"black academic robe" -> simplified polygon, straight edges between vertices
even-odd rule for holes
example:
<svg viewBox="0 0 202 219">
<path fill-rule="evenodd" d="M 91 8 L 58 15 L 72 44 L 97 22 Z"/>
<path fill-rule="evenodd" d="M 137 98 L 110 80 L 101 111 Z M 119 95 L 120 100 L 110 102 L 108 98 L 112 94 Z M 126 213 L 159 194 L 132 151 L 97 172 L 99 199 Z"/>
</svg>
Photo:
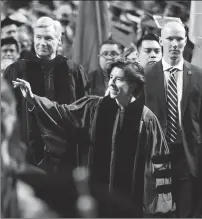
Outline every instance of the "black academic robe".
<svg viewBox="0 0 202 219">
<path fill-rule="evenodd" d="M 146 217 L 154 214 L 157 208 L 159 197 L 164 201 L 172 202 L 172 198 L 170 192 L 170 175 L 168 174 L 170 169 L 169 152 L 162 130 L 156 117 L 143 103 L 143 99 L 139 98 L 135 101 L 127 106 L 124 111 L 120 110 L 115 100 L 108 96 L 104 97 L 91 96 L 83 98 L 70 105 L 60 105 L 45 98 L 35 95 L 34 100 L 35 106 L 34 111 L 44 130 L 43 137 L 47 147 L 51 154 L 56 158 L 61 161 L 62 167 L 71 157 L 71 150 L 66 143 L 67 136 L 77 136 L 78 141 L 82 144 L 84 154 L 88 152 L 88 160 L 92 179 L 104 183 L 108 183 L 110 193 L 117 192 L 123 194 L 127 197 L 132 199 L 136 208 L 137 217 L 142 217 L 143 205 Z M 158 213 L 167 213 L 171 211 L 171 208 L 167 209 L 161 206 Z M 156 169 L 163 171 L 158 176 L 154 176 Z"/>
<path fill-rule="evenodd" d="M 101 68 L 99 68 L 99 69 L 92 72 L 88 75 L 89 82 L 91 94 L 94 95 L 100 96 L 104 96 L 108 86 L 109 77 L 106 77 L 105 74 Z"/>
<path fill-rule="evenodd" d="M 4 72 L 4 76 L 8 83 L 12 85 L 12 81 L 18 78 L 24 79 L 29 82 L 31 86 L 34 93 L 40 96 L 44 96 L 48 98 L 53 101 L 56 101 L 61 104 L 69 104 L 84 96 L 88 93 L 88 82 L 87 77 L 81 66 L 76 64 L 72 61 L 58 54 L 53 60 L 48 60 L 40 59 L 30 52 L 28 52 L 24 55 L 23 59 L 19 60 L 8 67 Z M 21 134 L 21 139 L 28 147 L 28 161 L 32 164 L 38 164 L 44 156 L 45 151 L 44 146 L 44 142 L 41 136 L 41 132 L 40 127 L 34 114 L 28 111 L 29 104 L 21 95 L 20 89 L 16 88 L 18 89 L 13 89 L 17 102 L 17 111 L 20 124 Z M 69 140 L 69 144 L 74 144 L 73 140 Z M 76 150 L 75 155 L 76 157 Z"/>
</svg>

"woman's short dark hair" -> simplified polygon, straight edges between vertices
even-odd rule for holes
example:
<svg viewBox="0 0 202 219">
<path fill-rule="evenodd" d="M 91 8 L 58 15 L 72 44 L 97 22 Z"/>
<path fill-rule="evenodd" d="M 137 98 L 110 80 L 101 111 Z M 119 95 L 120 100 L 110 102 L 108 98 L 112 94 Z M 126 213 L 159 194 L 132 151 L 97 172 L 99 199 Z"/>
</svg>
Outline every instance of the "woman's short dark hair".
<svg viewBox="0 0 202 219">
<path fill-rule="evenodd" d="M 136 82 L 137 84 L 138 85 L 133 94 L 135 96 L 137 96 L 142 89 L 144 88 L 145 80 L 144 74 L 144 70 L 140 63 L 138 61 L 134 61 L 121 59 L 118 59 L 113 62 L 112 62 L 107 70 L 108 74 L 109 77 L 111 73 L 113 69 L 113 68 L 117 67 L 118 68 L 123 69 L 124 73 L 126 76 L 127 80 L 132 82 Z"/>
</svg>

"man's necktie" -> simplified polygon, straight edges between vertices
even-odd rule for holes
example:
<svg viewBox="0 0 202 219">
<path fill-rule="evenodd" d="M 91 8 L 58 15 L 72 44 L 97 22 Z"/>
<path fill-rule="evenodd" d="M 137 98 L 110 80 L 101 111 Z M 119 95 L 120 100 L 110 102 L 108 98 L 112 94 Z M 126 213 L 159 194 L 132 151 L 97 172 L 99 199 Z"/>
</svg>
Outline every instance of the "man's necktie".
<svg viewBox="0 0 202 219">
<path fill-rule="evenodd" d="M 176 80 L 174 74 L 177 70 L 176 68 L 172 68 L 168 70 L 170 71 L 170 76 L 168 81 L 167 94 L 167 131 L 166 138 L 168 143 L 171 143 L 175 141 L 177 137 L 178 125 L 178 102 L 177 89 L 177 85 Z"/>
</svg>

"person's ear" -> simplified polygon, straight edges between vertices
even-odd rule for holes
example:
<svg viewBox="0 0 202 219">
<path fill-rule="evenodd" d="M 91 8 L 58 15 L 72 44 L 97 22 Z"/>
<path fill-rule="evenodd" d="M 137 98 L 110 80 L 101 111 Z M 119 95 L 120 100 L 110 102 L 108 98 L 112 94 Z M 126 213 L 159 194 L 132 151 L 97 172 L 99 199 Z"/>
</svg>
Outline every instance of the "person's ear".
<svg viewBox="0 0 202 219">
<path fill-rule="evenodd" d="M 62 41 L 60 37 L 58 40 L 57 48 L 60 48 L 58 47 L 62 46 Z"/>
<path fill-rule="evenodd" d="M 187 43 L 187 37 L 185 37 L 185 46 Z"/>
<path fill-rule="evenodd" d="M 163 46 L 162 39 L 162 37 L 159 37 L 159 43 L 162 47 Z"/>
<path fill-rule="evenodd" d="M 20 57 L 20 53 L 18 53 L 17 56 L 17 61 Z"/>
<path fill-rule="evenodd" d="M 62 43 L 61 36 L 58 40 L 58 46 L 62 45 Z"/>
</svg>

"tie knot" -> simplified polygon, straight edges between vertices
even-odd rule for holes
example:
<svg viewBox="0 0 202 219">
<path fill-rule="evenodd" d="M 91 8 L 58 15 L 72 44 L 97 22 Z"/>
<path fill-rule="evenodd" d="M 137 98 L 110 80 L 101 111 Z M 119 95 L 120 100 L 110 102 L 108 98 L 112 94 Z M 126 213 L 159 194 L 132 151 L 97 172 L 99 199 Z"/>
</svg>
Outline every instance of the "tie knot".
<svg viewBox="0 0 202 219">
<path fill-rule="evenodd" d="M 172 74 L 173 74 L 178 71 L 178 69 L 174 67 L 170 67 L 172 68 L 168 69 L 171 75 Z"/>
</svg>

